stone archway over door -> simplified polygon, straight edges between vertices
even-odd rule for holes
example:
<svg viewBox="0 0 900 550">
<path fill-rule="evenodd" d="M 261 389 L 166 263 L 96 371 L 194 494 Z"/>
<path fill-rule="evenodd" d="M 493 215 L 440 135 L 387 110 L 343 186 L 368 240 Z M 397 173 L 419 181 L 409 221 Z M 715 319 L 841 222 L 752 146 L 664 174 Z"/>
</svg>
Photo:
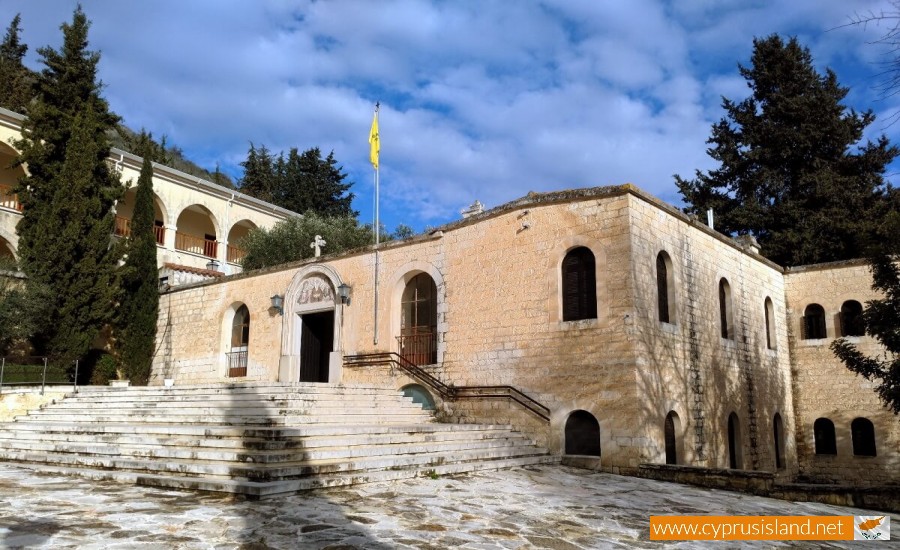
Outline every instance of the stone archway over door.
<svg viewBox="0 0 900 550">
<path fill-rule="evenodd" d="M 294 277 L 285 294 L 284 301 L 284 325 L 282 343 L 282 356 L 279 368 L 279 380 L 289 382 L 340 383 L 342 351 L 340 329 L 342 322 L 342 309 L 335 289 L 342 283 L 334 270 L 327 266 L 313 265 L 300 270 Z"/>
</svg>

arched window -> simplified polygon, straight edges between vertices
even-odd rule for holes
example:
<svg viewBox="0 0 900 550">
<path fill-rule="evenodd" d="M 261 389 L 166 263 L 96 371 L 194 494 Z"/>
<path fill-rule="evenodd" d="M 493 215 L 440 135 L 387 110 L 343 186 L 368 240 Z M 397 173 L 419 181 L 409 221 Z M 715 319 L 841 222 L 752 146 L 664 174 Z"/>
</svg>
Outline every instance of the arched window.
<svg viewBox="0 0 900 550">
<path fill-rule="evenodd" d="M 227 353 L 228 371 L 230 377 L 242 377 L 247 375 L 248 350 L 250 321 L 249 311 L 246 305 L 241 305 L 235 312 L 232 323 L 230 352 Z"/>
<path fill-rule="evenodd" d="M 681 425 L 679 417 L 674 411 L 670 411 L 665 418 L 664 431 L 666 458 L 666 464 L 679 464 L 683 457 L 683 442 L 681 436 Z"/>
<path fill-rule="evenodd" d="M 865 418 L 855 418 L 851 424 L 851 431 L 853 451 L 855 456 L 876 456 L 876 449 L 874 427 L 872 422 Z"/>
<path fill-rule="evenodd" d="M 766 297 L 764 303 L 765 327 L 767 349 L 773 350 L 776 349 L 776 335 L 775 328 L 774 309 L 772 301 L 769 297 Z"/>
<path fill-rule="evenodd" d="M 656 261 L 657 288 L 658 298 L 658 314 L 660 322 L 674 323 L 674 285 L 671 259 L 665 251 L 661 251 L 658 255 Z"/>
<path fill-rule="evenodd" d="M 774 414 L 773 426 L 774 446 L 774 454 L 776 469 L 780 470 L 785 467 L 784 456 L 784 429 L 782 419 L 779 413 Z"/>
<path fill-rule="evenodd" d="M 719 296 L 721 337 L 727 339 L 734 339 L 733 316 L 732 303 L 730 285 L 726 279 L 722 278 L 719 282 L 718 292 Z"/>
<path fill-rule="evenodd" d="M 817 418 L 814 423 L 815 455 L 837 455 L 835 431 L 833 422 L 829 419 L 825 418 Z"/>
<path fill-rule="evenodd" d="M 565 453 L 568 455 L 580 455 L 601 456 L 599 423 L 594 416 L 586 411 L 580 410 L 572 412 L 566 422 L 565 429 Z"/>
<path fill-rule="evenodd" d="M 729 415 L 728 422 L 728 440 L 729 468 L 734 469 L 742 469 L 743 466 L 742 461 L 742 440 L 740 422 L 735 412 L 733 412 Z"/>
<path fill-rule="evenodd" d="M 568 252 L 561 265 L 562 284 L 563 321 L 568 321 L 597 318 L 596 279 L 596 265 L 593 253 L 587 247 L 578 247 Z"/>
<path fill-rule="evenodd" d="M 437 362 L 437 287 L 431 276 L 426 273 L 419 273 L 406 284 L 401 299 L 401 334 L 398 338 L 400 352 L 402 356 L 416 365 L 433 364 Z"/>
<path fill-rule="evenodd" d="M 809 304 L 805 310 L 803 320 L 803 339 L 821 339 L 826 338 L 826 333 L 825 312 L 823 307 L 818 304 Z"/>
<path fill-rule="evenodd" d="M 857 301 L 853 300 L 849 300 L 842 303 L 840 316 L 841 324 L 841 336 L 863 336 L 865 333 L 865 326 L 863 320 L 863 306 Z"/>
</svg>

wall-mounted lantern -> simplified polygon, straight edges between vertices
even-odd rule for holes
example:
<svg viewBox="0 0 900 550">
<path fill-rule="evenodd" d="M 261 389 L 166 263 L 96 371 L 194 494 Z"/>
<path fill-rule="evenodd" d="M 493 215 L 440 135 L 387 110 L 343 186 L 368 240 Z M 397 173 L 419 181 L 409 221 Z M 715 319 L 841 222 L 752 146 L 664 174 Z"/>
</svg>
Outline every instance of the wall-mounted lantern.
<svg viewBox="0 0 900 550">
<path fill-rule="evenodd" d="M 281 315 L 283 315 L 283 296 L 277 294 L 270 297 L 271 303 L 271 308 L 277 311 Z"/>
<path fill-rule="evenodd" d="M 342 304 L 346 305 L 350 305 L 351 301 L 351 295 L 352 287 L 342 282 L 337 288 L 340 299 Z"/>
</svg>

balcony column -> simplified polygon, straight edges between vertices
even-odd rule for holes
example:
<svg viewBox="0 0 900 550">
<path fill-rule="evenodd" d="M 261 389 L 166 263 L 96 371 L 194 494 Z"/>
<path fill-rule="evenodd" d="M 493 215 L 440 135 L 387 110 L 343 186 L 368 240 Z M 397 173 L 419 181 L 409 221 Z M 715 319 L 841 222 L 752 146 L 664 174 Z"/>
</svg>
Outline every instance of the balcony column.
<svg viewBox="0 0 900 550">
<path fill-rule="evenodd" d="M 217 239 L 216 255 L 216 259 L 222 267 L 224 272 L 224 268 L 227 264 L 227 239 L 225 240 Z"/>
<path fill-rule="evenodd" d="M 175 243 L 177 227 L 176 225 L 164 225 L 165 230 L 164 241 L 164 248 L 171 251 L 175 251 Z"/>
</svg>

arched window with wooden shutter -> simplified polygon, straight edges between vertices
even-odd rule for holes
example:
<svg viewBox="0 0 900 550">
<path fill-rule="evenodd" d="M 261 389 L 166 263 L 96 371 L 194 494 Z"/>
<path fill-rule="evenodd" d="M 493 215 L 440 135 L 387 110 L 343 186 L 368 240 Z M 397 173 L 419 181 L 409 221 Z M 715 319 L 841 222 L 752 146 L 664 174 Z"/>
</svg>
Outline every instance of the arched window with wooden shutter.
<svg viewBox="0 0 900 550">
<path fill-rule="evenodd" d="M 563 260 L 561 268 L 563 321 L 570 321 L 597 318 L 596 277 L 596 264 L 594 254 L 586 247 L 578 247 L 568 252 Z"/>
<path fill-rule="evenodd" d="M 774 308 L 772 300 L 767 296 L 764 301 L 765 332 L 767 349 L 772 350 L 776 350 L 776 338 L 775 325 Z"/>
<path fill-rule="evenodd" d="M 658 303 L 658 317 L 660 322 L 670 323 L 675 324 L 674 311 L 674 287 L 672 263 L 671 259 L 665 251 L 660 251 L 657 256 L 656 263 L 656 271 Z"/>
<path fill-rule="evenodd" d="M 805 310 L 803 320 L 803 339 L 821 339 L 826 338 L 827 334 L 824 308 L 818 304 L 809 304 Z"/>
<path fill-rule="evenodd" d="M 241 305 L 235 312 L 232 322 L 230 345 L 230 350 L 227 354 L 228 370 L 229 377 L 240 377 L 247 376 L 248 351 L 250 324 L 250 316 L 249 311 L 246 305 Z"/>
<path fill-rule="evenodd" d="M 859 417 L 853 420 L 851 424 L 851 433 L 853 452 L 854 456 L 876 456 L 876 448 L 874 426 L 872 422 L 866 418 Z"/>
<path fill-rule="evenodd" d="M 817 418 L 814 423 L 814 431 L 815 455 L 836 455 L 837 453 L 834 423 L 829 418 Z"/>
<path fill-rule="evenodd" d="M 718 291 L 720 314 L 720 333 L 722 338 L 727 339 L 734 339 L 733 311 L 730 287 L 729 283 L 725 278 L 721 278 L 719 282 Z"/>
<path fill-rule="evenodd" d="M 865 333 L 865 327 L 863 319 L 863 307 L 860 302 L 853 300 L 848 300 L 842 304 L 840 313 L 841 331 L 841 336 L 863 336 Z"/>
</svg>

